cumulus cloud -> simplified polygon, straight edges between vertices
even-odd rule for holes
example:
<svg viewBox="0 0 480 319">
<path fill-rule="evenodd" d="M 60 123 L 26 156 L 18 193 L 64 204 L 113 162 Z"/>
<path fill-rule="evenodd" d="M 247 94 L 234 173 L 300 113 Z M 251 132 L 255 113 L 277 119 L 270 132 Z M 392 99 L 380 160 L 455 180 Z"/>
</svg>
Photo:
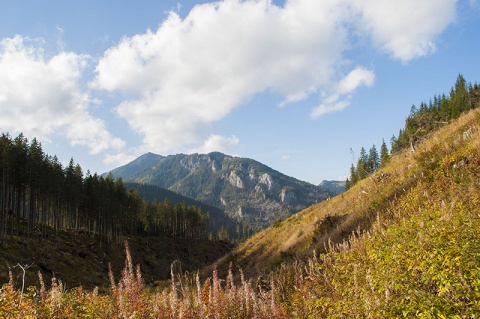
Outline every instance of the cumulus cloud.
<svg viewBox="0 0 480 319">
<path fill-rule="evenodd" d="M 226 137 L 218 135 L 212 134 L 204 141 L 203 145 L 195 149 L 191 152 L 200 153 L 207 153 L 215 151 L 231 154 L 235 146 L 239 144 L 239 140 L 236 136 Z"/>
<path fill-rule="evenodd" d="M 354 8 L 359 12 L 360 18 L 357 24 L 360 29 L 360 31 L 370 35 L 375 45 L 402 62 L 407 62 L 412 59 L 432 53 L 436 49 L 435 42 L 437 36 L 445 30 L 445 28 L 455 20 L 456 12 L 456 0 L 428 0 L 424 1 L 410 0 L 404 0 L 400 1 L 392 0 L 351 0 Z"/>
<path fill-rule="evenodd" d="M 349 105 L 352 97 L 352 93 L 356 91 L 361 86 L 365 86 L 369 87 L 373 85 L 375 77 L 373 72 L 362 67 L 357 67 L 335 85 L 334 92 L 323 99 L 323 103 L 319 106 L 313 109 L 311 113 L 311 117 L 314 118 L 330 113 L 342 110 Z"/>
<path fill-rule="evenodd" d="M 86 66 L 88 57 L 69 52 L 61 52 L 51 58 L 47 58 L 38 41 L 34 41 L 18 36 L 3 39 L 0 43 L 0 111 L 2 115 L 0 119 L 0 127 L 2 131 L 23 132 L 26 136 L 35 137 L 48 142 L 53 134 L 59 134 L 66 137 L 72 145 L 80 145 L 87 146 L 93 155 L 110 148 L 119 148 L 123 146 L 123 141 L 112 136 L 107 130 L 104 122 L 91 116 L 87 109 L 91 101 L 89 95 L 81 90 L 80 83 L 83 70 Z"/>
<path fill-rule="evenodd" d="M 344 58 L 346 52 L 352 49 L 358 37 L 367 37 L 378 50 L 404 62 L 429 54 L 435 49 L 435 39 L 455 18 L 455 0 L 396 1 L 392 0 L 286 0 L 283 6 L 277 6 L 269 0 L 225 0 L 195 6 L 183 20 L 176 12 L 170 12 L 167 19 L 155 30 L 124 38 L 115 46 L 106 51 L 96 67 L 96 76 L 92 86 L 101 90 L 126 92 L 131 98 L 117 105 L 116 113 L 127 121 L 131 128 L 143 136 L 143 148 L 158 152 L 165 152 L 187 145 L 202 145 L 210 136 L 210 124 L 221 119 L 259 93 L 269 92 L 283 98 L 282 107 L 321 92 L 330 91 L 319 106 L 312 109 L 312 118 L 348 107 L 353 92 L 360 87 L 373 85 L 374 73 L 360 66 L 347 70 L 345 78 L 339 75 L 352 63 Z"/>
<path fill-rule="evenodd" d="M 323 2 L 313 1 L 309 7 L 291 0 L 284 8 L 277 7 L 269 1 L 237 1 L 232 0 L 195 6 L 184 20 L 172 12 L 167 19 L 155 32 L 151 31 L 129 38 L 125 38 L 116 46 L 107 51 L 97 66 L 95 87 L 110 91 L 122 91 L 137 95 L 136 99 L 121 103 L 116 110 L 117 114 L 126 119 L 131 127 L 144 136 L 144 142 L 152 151 L 163 152 L 178 146 L 193 143 L 202 143 L 209 135 L 208 125 L 220 119 L 258 93 L 268 91 L 293 101 L 306 96 L 320 86 L 328 82 L 333 73 L 333 66 L 341 60 L 341 53 L 346 37 L 345 30 L 338 26 L 337 16 L 328 13 Z"/>
</svg>

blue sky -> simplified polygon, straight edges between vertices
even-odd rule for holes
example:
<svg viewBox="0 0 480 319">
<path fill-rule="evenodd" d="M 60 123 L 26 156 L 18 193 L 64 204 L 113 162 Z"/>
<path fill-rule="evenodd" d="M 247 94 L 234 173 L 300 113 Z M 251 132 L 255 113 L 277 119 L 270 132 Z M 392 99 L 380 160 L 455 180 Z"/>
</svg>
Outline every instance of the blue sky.
<svg viewBox="0 0 480 319">
<path fill-rule="evenodd" d="M 260 161 L 288 175 L 316 184 L 323 180 L 344 179 L 361 147 L 369 148 L 374 142 L 378 150 L 383 138 L 387 141 L 402 127 L 412 105 L 449 91 L 460 72 L 471 83 L 480 82 L 480 2 L 473 0 L 403 0 L 296 0 L 274 1 L 261 0 L 187 1 L 14 1 L 0 0 L 0 131 L 16 136 L 21 131 L 30 139 L 38 137 L 46 153 L 58 156 L 65 165 L 72 156 L 87 171 L 102 173 L 126 163 L 147 152 L 167 154 L 219 151 Z"/>
</svg>

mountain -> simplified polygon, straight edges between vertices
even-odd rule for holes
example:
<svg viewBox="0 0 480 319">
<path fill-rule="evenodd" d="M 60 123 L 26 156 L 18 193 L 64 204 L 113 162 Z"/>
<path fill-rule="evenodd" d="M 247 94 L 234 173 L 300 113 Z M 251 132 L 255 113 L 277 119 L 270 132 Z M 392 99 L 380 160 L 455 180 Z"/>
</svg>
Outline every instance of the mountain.
<svg viewBox="0 0 480 319">
<path fill-rule="evenodd" d="M 229 216 L 249 225 L 256 230 L 269 226 L 276 220 L 285 218 L 311 205 L 329 198 L 332 194 L 327 190 L 285 175 L 261 163 L 251 159 L 230 156 L 217 152 L 206 154 L 194 154 L 188 155 L 182 154 L 162 156 L 149 153 L 141 156 L 132 162 L 109 172 L 116 178 L 120 177 L 126 182 L 158 185 L 180 194 L 223 209 Z"/>
<path fill-rule="evenodd" d="M 128 164 L 115 169 L 115 174 L 118 176 L 129 176 L 138 172 L 148 167 L 152 167 L 158 164 L 164 157 L 160 155 L 154 154 L 149 152 L 139 157 L 133 161 Z"/>
<path fill-rule="evenodd" d="M 323 189 L 327 190 L 334 196 L 335 196 L 345 191 L 346 183 L 345 181 L 330 181 L 324 180 L 317 186 Z"/>
</svg>

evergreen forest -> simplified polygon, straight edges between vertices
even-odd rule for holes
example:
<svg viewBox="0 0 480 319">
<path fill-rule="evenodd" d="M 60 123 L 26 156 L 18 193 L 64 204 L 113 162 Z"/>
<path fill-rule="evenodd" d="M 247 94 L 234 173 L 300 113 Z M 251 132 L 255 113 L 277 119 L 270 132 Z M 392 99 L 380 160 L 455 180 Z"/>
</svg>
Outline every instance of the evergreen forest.
<svg viewBox="0 0 480 319">
<path fill-rule="evenodd" d="M 462 114 L 470 110 L 480 106 L 480 87 L 476 82 L 474 85 L 467 83 L 463 75 L 459 74 L 455 83 L 448 94 L 435 95 L 428 103 L 422 101 L 419 107 L 412 105 L 408 116 L 405 121 L 405 127 L 399 130 L 398 137 L 394 135 L 390 140 L 391 151 L 390 152 L 383 138 L 379 154 L 374 143 L 368 152 L 363 146 L 361 149 L 355 166 L 352 162 L 349 176 L 346 181 L 346 190 L 354 185 L 359 181 L 369 176 L 375 172 L 380 168 L 385 166 L 388 161 L 391 154 L 396 154 L 408 149 L 414 153 L 416 145 L 427 138 L 434 131 L 456 119 Z"/>
<path fill-rule="evenodd" d="M 56 156 L 49 156 L 43 152 L 41 143 L 34 137 L 30 142 L 22 133 L 13 138 L 7 133 L 0 135 L 0 238 L 2 242 L 16 236 L 22 236 L 30 238 L 45 238 L 49 233 L 47 229 L 53 229 L 55 235 L 60 230 L 68 230 L 75 233 L 82 232 L 97 236 L 100 241 L 122 243 L 126 236 L 162 236 L 187 239 L 200 238 L 207 238 L 208 213 L 195 206 L 188 206 L 182 202 L 174 205 L 167 199 L 161 202 L 149 202 L 140 197 L 136 191 L 127 190 L 121 179 L 114 179 L 111 175 L 104 177 L 88 172 L 84 173 L 81 166 L 72 159 L 64 168 Z"/>
</svg>

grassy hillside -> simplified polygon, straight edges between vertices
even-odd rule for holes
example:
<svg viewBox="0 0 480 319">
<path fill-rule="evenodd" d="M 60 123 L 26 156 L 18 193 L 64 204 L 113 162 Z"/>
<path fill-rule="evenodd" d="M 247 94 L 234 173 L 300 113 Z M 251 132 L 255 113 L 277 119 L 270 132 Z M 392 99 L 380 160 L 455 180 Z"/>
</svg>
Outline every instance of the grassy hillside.
<svg viewBox="0 0 480 319">
<path fill-rule="evenodd" d="M 218 267 L 229 267 L 225 280 L 221 280 L 215 268 L 208 279 L 201 279 L 196 275 L 174 276 L 170 288 L 162 291 L 145 288 L 140 272 L 133 268 L 129 254 L 121 279 L 113 280 L 107 294 L 99 295 L 96 291 L 86 292 L 80 288 L 65 291 L 54 281 L 45 289 L 30 289 L 21 296 L 18 283 L 6 284 L 0 292 L 0 316 L 11 318 L 37 317 L 48 318 L 90 317 L 111 318 L 410 318 L 479 318 L 480 307 L 480 111 L 473 110 L 433 134 L 417 145 L 414 152 L 407 151 L 393 156 L 388 165 L 370 177 L 359 182 L 347 192 L 320 204 L 311 207 L 259 233 L 217 263 Z M 235 273 L 236 266 L 244 270 Z"/>
<path fill-rule="evenodd" d="M 321 317 L 355 317 L 354 314 L 375 318 L 384 316 L 399 317 L 406 316 L 447 317 L 457 313 L 459 318 L 476 318 L 466 315 L 480 312 L 480 111 L 474 110 L 453 123 L 441 129 L 417 147 L 414 152 L 407 151 L 392 158 L 388 166 L 358 184 L 347 192 L 328 201 L 311 207 L 261 232 L 236 249 L 222 260 L 223 265 L 233 262 L 243 268 L 246 274 L 257 275 L 299 259 L 304 260 L 315 252 L 322 253 L 320 262 L 313 267 L 314 271 L 293 299 L 288 298 L 290 306 L 298 311 L 297 307 Z"/>
<path fill-rule="evenodd" d="M 477 146 L 479 142 L 477 131 L 479 120 L 478 111 L 473 111 L 452 124 L 445 127 L 433 135 L 413 152 L 408 151 L 393 157 L 388 166 L 361 182 L 350 190 L 325 202 L 312 206 L 282 221 L 277 221 L 272 227 L 261 232 L 236 249 L 227 259 L 241 265 L 245 271 L 255 274 L 265 270 L 273 269 L 281 263 L 292 259 L 310 256 L 315 249 L 318 254 L 325 251 L 324 242 L 341 243 L 352 234 L 369 230 L 378 220 L 391 219 L 392 212 L 398 209 L 398 202 L 412 192 L 419 192 L 418 185 L 427 184 L 428 188 L 441 181 L 446 184 L 458 187 L 468 185 L 467 190 L 477 190 L 475 176 L 477 169 Z M 441 191 L 435 199 L 447 206 L 460 200 L 441 197 Z M 462 190 L 463 196 L 472 196 L 474 195 Z M 467 197 L 462 200 L 469 201 Z"/>
</svg>

